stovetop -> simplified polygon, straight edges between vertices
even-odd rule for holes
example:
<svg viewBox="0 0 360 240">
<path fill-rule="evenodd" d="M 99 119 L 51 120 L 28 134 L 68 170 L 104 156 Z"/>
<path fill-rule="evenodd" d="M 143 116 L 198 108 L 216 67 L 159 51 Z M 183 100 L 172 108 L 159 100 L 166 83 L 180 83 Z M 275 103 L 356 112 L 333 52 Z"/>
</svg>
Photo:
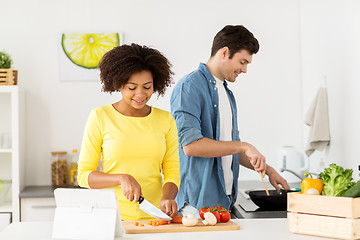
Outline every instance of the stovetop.
<svg viewBox="0 0 360 240">
<path fill-rule="evenodd" d="M 264 190 L 264 184 L 260 181 L 239 181 L 239 185 L 238 196 L 236 202 L 233 207 L 232 212 L 237 218 L 287 218 L 287 210 L 274 210 L 262 209 L 253 203 L 248 194 L 249 191 L 258 190 Z M 289 184 L 291 188 L 299 187 L 300 183 L 291 183 Z M 271 184 L 267 182 L 266 184 L 269 190 L 274 189 Z"/>
<path fill-rule="evenodd" d="M 248 192 L 255 190 L 262 190 L 260 189 L 256 189 L 246 190 L 240 189 L 238 192 L 238 197 L 237 202 L 242 209 L 247 212 L 261 211 L 261 210 L 257 205 L 253 203 L 248 194 Z"/>
</svg>

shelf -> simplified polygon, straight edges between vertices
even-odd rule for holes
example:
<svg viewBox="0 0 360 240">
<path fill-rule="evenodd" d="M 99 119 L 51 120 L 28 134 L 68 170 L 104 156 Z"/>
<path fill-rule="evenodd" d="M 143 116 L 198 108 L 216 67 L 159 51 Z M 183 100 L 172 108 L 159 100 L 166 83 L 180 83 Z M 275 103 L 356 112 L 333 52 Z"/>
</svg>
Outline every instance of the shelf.
<svg viewBox="0 0 360 240">
<path fill-rule="evenodd" d="M 0 207 L 0 213 L 11 213 L 12 217 L 12 221 L 17 222 L 19 221 L 19 198 L 18 198 L 20 187 L 20 182 L 19 137 L 19 97 L 19 85 L 0 85 L 0 96 L 2 101 L 1 104 L 0 115 L 8 116 L 8 118 L 1 118 L 0 123 L 2 127 L 1 132 L 9 133 L 11 141 L 9 145 L 1 145 L 6 148 L 0 148 L 0 179 L 6 179 L 12 182 L 12 183 L 5 195 L 0 196 L 6 202 L 1 202 Z"/>
<path fill-rule="evenodd" d="M 0 149 L 0 153 L 10 153 L 14 150 L 11 149 Z"/>
<path fill-rule="evenodd" d="M 12 207 L 11 202 L 7 201 L 8 202 L 5 202 L 1 204 L 0 205 L 0 213 L 8 212 L 12 212 L 13 211 Z"/>
<path fill-rule="evenodd" d="M 13 92 L 17 90 L 18 88 L 18 86 L 16 85 L 5 85 L 0 86 L 0 94 L 1 92 L 8 93 Z"/>
</svg>

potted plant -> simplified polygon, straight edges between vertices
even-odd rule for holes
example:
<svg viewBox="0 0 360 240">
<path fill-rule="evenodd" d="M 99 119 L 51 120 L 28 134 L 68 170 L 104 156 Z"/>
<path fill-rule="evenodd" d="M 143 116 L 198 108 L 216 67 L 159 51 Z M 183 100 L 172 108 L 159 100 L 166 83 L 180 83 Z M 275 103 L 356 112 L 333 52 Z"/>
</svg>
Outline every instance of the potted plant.
<svg viewBox="0 0 360 240">
<path fill-rule="evenodd" d="M 11 69 L 12 61 L 13 63 L 11 56 L 7 53 L 4 51 L 0 51 L 0 85 L 16 85 L 17 83 L 17 71 Z"/>
</svg>

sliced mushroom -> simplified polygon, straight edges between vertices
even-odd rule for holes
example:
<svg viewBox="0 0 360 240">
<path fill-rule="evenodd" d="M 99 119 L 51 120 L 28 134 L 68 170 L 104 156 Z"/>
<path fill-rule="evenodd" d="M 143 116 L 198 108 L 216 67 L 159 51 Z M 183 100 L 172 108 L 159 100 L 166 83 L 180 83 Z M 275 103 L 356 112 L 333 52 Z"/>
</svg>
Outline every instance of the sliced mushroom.
<svg viewBox="0 0 360 240">
<path fill-rule="evenodd" d="M 198 219 L 193 217 L 195 216 L 191 213 L 188 214 L 188 215 L 182 218 L 182 224 L 185 226 L 194 226 L 198 223 Z"/>
<path fill-rule="evenodd" d="M 217 222 L 217 220 L 214 214 L 210 212 L 206 212 L 204 215 L 204 218 L 206 218 L 202 221 L 204 225 L 215 225 Z"/>
</svg>

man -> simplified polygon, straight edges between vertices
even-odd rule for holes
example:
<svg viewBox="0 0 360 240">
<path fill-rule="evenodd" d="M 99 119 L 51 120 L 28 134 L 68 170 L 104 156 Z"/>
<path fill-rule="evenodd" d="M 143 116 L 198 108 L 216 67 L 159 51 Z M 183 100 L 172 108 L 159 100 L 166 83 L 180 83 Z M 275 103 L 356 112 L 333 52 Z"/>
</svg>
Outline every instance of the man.
<svg viewBox="0 0 360 240">
<path fill-rule="evenodd" d="M 213 41 L 210 58 L 206 64 L 201 63 L 198 69 L 185 76 L 176 84 L 171 97 L 171 111 L 177 123 L 180 147 L 180 165 L 181 185 L 176 199 L 180 212 L 184 215 L 189 212 L 197 213 L 199 209 L 205 205 L 209 207 L 220 204 L 224 207 L 230 209 L 236 201 L 238 185 L 239 164 L 256 171 L 263 175 L 267 174 L 271 183 L 276 189 L 280 189 L 279 183 L 286 189 L 290 189 L 287 183 L 272 167 L 266 165 L 265 158 L 255 147 L 248 143 L 240 141 L 237 123 L 237 110 L 234 96 L 227 86 L 229 82 L 235 82 L 238 75 L 247 72 L 247 67 L 252 61 L 252 55 L 258 53 L 259 47 L 257 39 L 243 25 L 233 26 L 228 25 L 218 32 Z"/>
</svg>

